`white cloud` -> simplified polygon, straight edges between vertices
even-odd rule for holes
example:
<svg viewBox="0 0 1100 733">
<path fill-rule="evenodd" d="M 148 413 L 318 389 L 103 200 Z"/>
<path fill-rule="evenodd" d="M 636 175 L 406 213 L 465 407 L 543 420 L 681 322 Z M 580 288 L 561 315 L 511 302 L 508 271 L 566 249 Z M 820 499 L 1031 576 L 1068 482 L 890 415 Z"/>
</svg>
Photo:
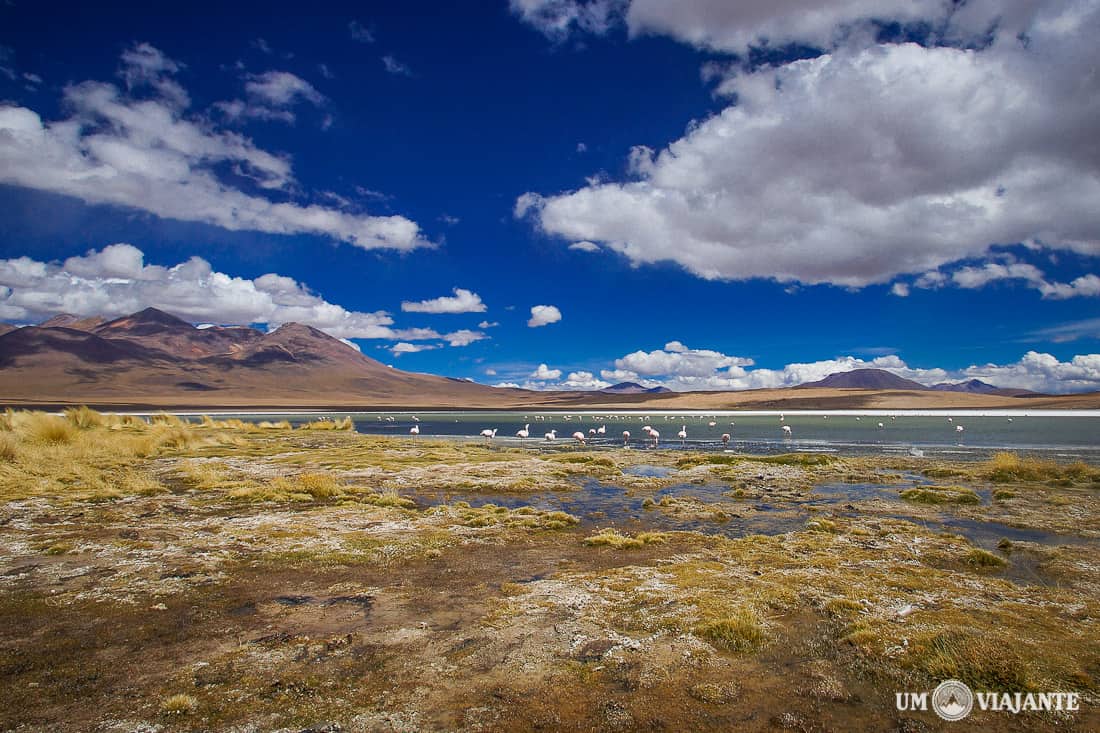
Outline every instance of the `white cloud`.
<svg viewBox="0 0 1100 733">
<path fill-rule="evenodd" d="M 545 363 L 541 363 L 534 372 L 529 375 L 530 380 L 531 379 L 543 381 L 560 379 L 562 372 L 560 369 L 550 369 Z"/>
<path fill-rule="evenodd" d="M 1067 362 L 1062 362 L 1052 355 L 1030 351 L 1017 362 L 1004 365 L 973 365 L 962 369 L 924 368 L 911 367 L 896 355 L 890 354 L 868 360 L 850 356 L 804 363 L 791 363 L 777 369 L 751 368 L 753 360 L 706 350 L 688 349 L 678 342 L 672 342 L 663 349 L 651 352 L 637 351 L 615 361 L 616 369 L 600 371 L 601 378 L 614 382 L 633 381 L 647 387 L 664 386 L 676 391 L 713 390 L 740 390 L 791 387 L 820 380 L 832 374 L 864 368 L 882 369 L 927 386 L 942 382 L 979 379 L 1004 388 L 1019 388 L 1051 393 L 1100 390 L 1100 354 L 1077 355 Z M 1100 334 L 1100 318 L 1065 326 L 1061 332 L 1069 339 Z M 546 389 L 568 388 L 558 384 L 544 383 Z M 1044 332 L 1035 335 L 1053 339 L 1057 334 Z"/>
<path fill-rule="evenodd" d="M 414 312 L 438 314 L 447 314 L 485 312 L 487 308 L 478 294 L 466 289 L 453 288 L 454 296 L 443 296 L 433 299 L 416 302 L 406 301 L 401 303 L 401 309 L 406 312 Z"/>
<path fill-rule="evenodd" d="M 1100 277 L 1091 273 L 1080 276 L 1067 283 L 1049 281 L 1044 273 L 1035 266 L 1010 259 L 1005 262 L 989 262 L 976 266 L 965 266 L 953 271 L 935 271 L 924 274 L 913 283 L 916 287 L 928 289 L 940 288 L 949 283 L 964 289 L 975 289 L 982 288 L 991 283 L 1004 280 L 1021 280 L 1028 286 L 1040 292 L 1044 299 L 1066 299 L 1076 297 L 1100 297 Z M 908 286 L 904 283 L 894 283 L 894 289 L 903 288 L 908 295 Z"/>
<path fill-rule="evenodd" d="M 593 373 L 586 371 L 570 372 L 566 379 L 559 386 L 564 389 L 589 391 L 602 389 L 611 386 L 611 383 L 597 378 Z"/>
<path fill-rule="evenodd" d="M 669 3 L 662 0 L 632 0 L 626 19 L 631 35 L 650 34 L 668 35 L 696 46 L 746 55 L 750 46 L 766 45 L 776 47 L 797 43 L 827 49 L 857 26 L 872 20 L 905 22 L 945 18 L 950 3 L 940 0 L 793 0 L 784 2 L 703 0 Z"/>
<path fill-rule="evenodd" d="M 891 294 L 900 297 L 908 297 L 910 294 L 910 288 L 908 284 L 901 282 L 895 282 L 891 288 Z"/>
<path fill-rule="evenodd" d="M 497 371 L 495 369 L 491 368 L 486 368 L 484 371 L 485 374 L 489 376 L 495 376 L 497 375 Z"/>
<path fill-rule="evenodd" d="M 389 74 L 397 75 L 412 76 L 412 72 L 409 66 L 399 61 L 391 55 L 382 56 L 382 61 L 385 69 Z"/>
<path fill-rule="evenodd" d="M 467 329 L 462 329 L 457 331 L 443 335 L 442 338 L 447 341 L 450 346 L 455 347 L 461 347 L 466 346 L 477 341 L 488 339 L 487 335 L 481 332 Z"/>
<path fill-rule="evenodd" d="M 572 241 L 590 240 L 624 254 L 635 264 L 672 261 L 704 279 L 760 278 L 861 287 L 986 254 L 991 244 L 1039 241 L 1048 247 L 1100 255 L 1100 161 L 1093 144 L 1100 86 L 1094 73 L 1096 37 L 1100 32 L 1100 4 L 1044 3 L 1032 16 L 1014 11 L 982 50 L 910 44 L 850 44 L 813 59 L 741 71 L 719 87 L 736 100 L 716 115 L 691 125 L 686 134 L 659 152 L 639 146 L 628 159 L 634 180 L 593 184 L 558 195 L 525 194 L 516 201 L 515 214 L 530 216 L 544 232 Z M 786 27 L 783 13 L 800 14 L 806 3 L 795 3 L 778 15 L 760 3 L 692 3 L 669 5 L 665 14 L 691 20 L 693 9 L 706 8 L 710 34 L 731 33 L 729 44 L 741 44 L 741 14 L 755 11 Z M 866 5 L 854 1 L 828 4 L 820 28 L 826 28 Z M 627 17 L 658 6 L 635 2 Z M 932 3 L 912 3 L 922 17 Z M 980 27 L 975 15 L 963 24 L 970 30 Z M 729 12 L 729 26 L 721 25 L 721 14 Z"/>
<path fill-rule="evenodd" d="M 627 4 L 626 0 L 510 0 L 510 8 L 521 20 L 552 40 L 562 40 L 571 32 L 577 31 L 596 34 L 606 33 L 615 23 Z"/>
<path fill-rule="evenodd" d="M 551 39 L 559 42 L 572 33 L 604 34 L 618 26 L 625 26 L 630 36 L 665 35 L 700 48 L 747 56 L 752 48 L 780 48 L 793 44 L 828 49 L 843 42 L 874 37 L 875 27 L 889 24 L 908 25 L 934 30 L 938 40 L 953 43 L 977 43 L 993 27 L 1015 36 L 1031 22 L 1038 3 L 1033 0 L 997 1 L 977 0 L 961 3 L 939 0 L 786 0 L 777 3 L 764 0 L 680 0 L 672 4 L 664 0 L 511 0 L 512 13 Z"/>
<path fill-rule="evenodd" d="M 584 153 L 588 151 L 587 145 L 583 142 L 578 142 L 576 146 L 576 153 Z"/>
<path fill-rule="evenodd" d="M 120 242 L 59 263 L 38 262 L 27 257 L 0 260 L 0 318 L 20 322 L 37 322 L 63 311 L 82 316 L 101 315 L 114 318 L 153 306 L 193 322 L 232 324 L 264 324 L 272 328 L 287 322 L 305 323 L 340 338 L 423 340 L 446 339 L 456 343 L 471 338 L 462 332 L 443 336 L 429 328 L 393 328 L 393 318 L 385 311 L 365 312 L 351 311 L 325 300 L 291 277 L 270 273 L 251 280 L 214 271 L 208 262 L 196 256 L 170 267 L 146 264 L 141 249 Z"/>
<path fill-rule="evenodd" d="M 499 322 L 492 322 L 484 320 L 478 324 L 478 328 L 485 329 L 500 326 Z"/>
<path fill-rule="evenodd" d="M 570 245 L 567 249 L 592 253 L 601 251 L 601 248 L 595 243 L 587 241 L 579 241 Z"/>
<path fill-rule="evenodd" d="M 282 71 L 269 71 L 262 74 L 249 76 L 245 86 L 246 93 L 251 97 L 277 107 L 288 107 L 300 102 L 307 102 L 316 106 L 324 103 L 325 97 L 308 82 L 293 74 Z"/>
<path fill-rule="evenodd" d="M 388 349 L 397 357 L 403 354 L 410 353 L 414 353 L 441 348 L 438 344 L 414 344 L 406 342 L 398 342 Z"/>
<path fill-rule="evenodd" d="M 544 326 L 558 322 L 562 319 L 562 315 L 560 311 L 556 306 L 550 305 L 537 305 L 531 307 L 531 317 L 526 324 L 532 328 Z"/>
<path fill-rule="evenodd" d="M 637 351 L 614 361 L 616 369 L 636 376 L 675 375 L 679 377 L 707 377 L 713 375 L 717 370 L 726 369 L 728 373 L 743 374 L 741 367 L 754 364 L 752 359 L 726 355 L 713 350 L 690 349 L 680 342 L 674 341 L 666 344 L 663 350 L 655 350 L 651 352 Z"/>
<path fill-rule="evenodd" d="M 286 193 L 295 187 L 289 159 L 262 149 L 239 133 L 221 130 L 203 116 L 186 116 L 187 96 L 169 76 L 179 66 L 145 43 L 124 54 L 124 79 L 131 88 L 143 87 L 137 96 L 110 84 L 88 81 L 65 88 L 63 104 L 71 116 L 48 123 L 30 108 L 0 104 L 0 182 L 75 197 L 91 204 L 110 204 L 141 210 L 161 217 L 209 224 L 231 230 L 247 230 L 281 234 L 318 234 L 366 249 L 384 248 L 402 250 L 434 246 L 423 238 L 417 224 L 405 217 L 357 215 L 314 204 L 299 204 L 246 192 L 228 177 L 251 179 L 259 188 Z M 154 91 L 152 97 L 144 93 L 146 86 Z"/>
</svg>

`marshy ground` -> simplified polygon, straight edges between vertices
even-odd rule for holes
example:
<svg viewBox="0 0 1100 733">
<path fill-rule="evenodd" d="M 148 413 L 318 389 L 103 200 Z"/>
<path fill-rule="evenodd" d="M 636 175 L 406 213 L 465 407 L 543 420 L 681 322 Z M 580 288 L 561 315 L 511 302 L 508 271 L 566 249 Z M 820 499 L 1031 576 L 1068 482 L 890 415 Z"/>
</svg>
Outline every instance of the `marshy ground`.
<svg viewBox="0 0 1100 733">
<path fill-rule="evenodd" d="M 12 412 L 0 419 L 0 730 L 116 731 L 697 730 L 887 731 L 1100 729 L 1100 468 L 1002 455 L 984 463 L 952 463 L 916 458 L 840 458 L 809 454 L 761 457 L 675 451 L 601 450 L 360 436 L 327 422 L 292 431 L 287 425 L 212 421 L 190 426 L 166 415 L 146 422 L 76 410 L 64 417 Z M 928 690 L 949 677 L 981 690 L 1079 692 L 1080 713 L 974 713 L 963 722 L 946 724 L 930 712 L 897 712 L 894 692 Z"/>
</svg>

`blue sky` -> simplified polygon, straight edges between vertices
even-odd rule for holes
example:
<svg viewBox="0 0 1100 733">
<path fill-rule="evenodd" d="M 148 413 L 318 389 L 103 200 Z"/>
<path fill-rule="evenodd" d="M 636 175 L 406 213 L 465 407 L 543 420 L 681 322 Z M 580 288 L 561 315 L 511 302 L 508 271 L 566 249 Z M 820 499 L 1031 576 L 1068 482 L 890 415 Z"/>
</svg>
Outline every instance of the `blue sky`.
<svg viewBox="0 0 1100 733">
<path fill-rule="evenodd" d="M 305 13 L 298 6 L 194 4 L 180 10 L 52 6 L 17 1 L 0 7 L 0 319 L 30 324 L 59 311 L 116 315 L 153 304 L 197 323 L 311 323 L 400 368 L 537 388 L 592 388 L 623 380 L 690 390 L 786 386 L 858 366 L 880 366 L 926 383 L 977 376 L 1001 385 L 1056 391 L 1100 390 L 1100 158 L 1095 135 L 1100 103 L 1094 42 L 1100 23 L 1100 2 L 827 2 L 661 3 L 654 0 L 517 0 L 486 3 L 328 4 Z"/>
</svg>

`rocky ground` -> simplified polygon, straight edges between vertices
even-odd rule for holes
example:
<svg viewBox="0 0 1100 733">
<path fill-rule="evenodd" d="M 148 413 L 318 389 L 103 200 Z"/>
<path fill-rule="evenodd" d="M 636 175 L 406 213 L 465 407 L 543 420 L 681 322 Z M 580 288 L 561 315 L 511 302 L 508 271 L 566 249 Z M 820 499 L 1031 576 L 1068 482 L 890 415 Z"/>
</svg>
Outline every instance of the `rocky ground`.
<svg viewBox="0 0 1100 733">
<path fill-rule="evenodd" d="M 295 430 L 234 425 L 182 426 L 167 418 L 154 427 L 73 415 L 64 431 L 44 418 L 8 417 L 0 433 L 0 730 L 116 731 L 697 730 L 1098 730 L 1100 722 L 1100 469 L 1008 459 L 979 464 L 801 455 L 762 457 L 656 451 L 500 448 L 488 444 L 366 437 L 337 430 Z M 950 676 L 981 690 L 1079 692 L 1082 710 L 1074 714 L 974 713 L 962 723 L 945 724 L 932 712 L 897 712 L 895 691 L 928 691 Z"/>
</svg>

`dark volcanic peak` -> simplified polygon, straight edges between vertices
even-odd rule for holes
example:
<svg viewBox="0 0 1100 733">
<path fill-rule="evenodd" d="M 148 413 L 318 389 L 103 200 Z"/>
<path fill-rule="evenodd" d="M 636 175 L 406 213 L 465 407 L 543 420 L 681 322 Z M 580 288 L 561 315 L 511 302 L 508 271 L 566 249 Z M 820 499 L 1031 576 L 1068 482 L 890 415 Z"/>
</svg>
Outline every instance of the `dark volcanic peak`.
<svg viewBox="0 0 1100 733">
<path fill-rule="evenodd" d="M 973 379 L 957 383 L 939 383 L 932 386 L 931 389 L 941 391 L 961 392 L 972 393 L 980 393 L 984 394 L 997 392 L 1000 388 L 977 379 Z"/>
<path fill-rule="evenodd" d="M 175 316 L 154 308 L 150 307 L 136 313 L 113 320 L 103 324 L 95 329 L 96 334 L 111 336 L 120 331 L 141 335 L 149 334 L 168 329 L 177 330 L 196 330 L 193 325 Z"/>
<path fill-rule="evenodd" d="M 928 388 L 921 384 L 898 376 L 886 370 L 870 368 L 865 368 L 844 372 L 836 373 L 818 381 L 799 385 L 800 388 L 818 387 L 848 389 L 901 390 L 927 390 Z"/>
<path fill-rule="evenodd" d="M 622 382 L 597 391 L 608 394 L 653 394 L 671 392 L 668 388 L 661 386 L 651 388 L 647 388 L 635 382 Z"/>
<path fill-rule="evenodd" d="M 358 350 L 314 327 L 297 323 L 286 323 L 269 333 L 262 336 L 260 340 L 241 353 L 239 358 L 249 363 L 257 365 L 275 362 L 310 362 L 319 360 L 361 364 L 366 363 L 381 366 L 381 364 L 362 355 Z"/>
</svg>

